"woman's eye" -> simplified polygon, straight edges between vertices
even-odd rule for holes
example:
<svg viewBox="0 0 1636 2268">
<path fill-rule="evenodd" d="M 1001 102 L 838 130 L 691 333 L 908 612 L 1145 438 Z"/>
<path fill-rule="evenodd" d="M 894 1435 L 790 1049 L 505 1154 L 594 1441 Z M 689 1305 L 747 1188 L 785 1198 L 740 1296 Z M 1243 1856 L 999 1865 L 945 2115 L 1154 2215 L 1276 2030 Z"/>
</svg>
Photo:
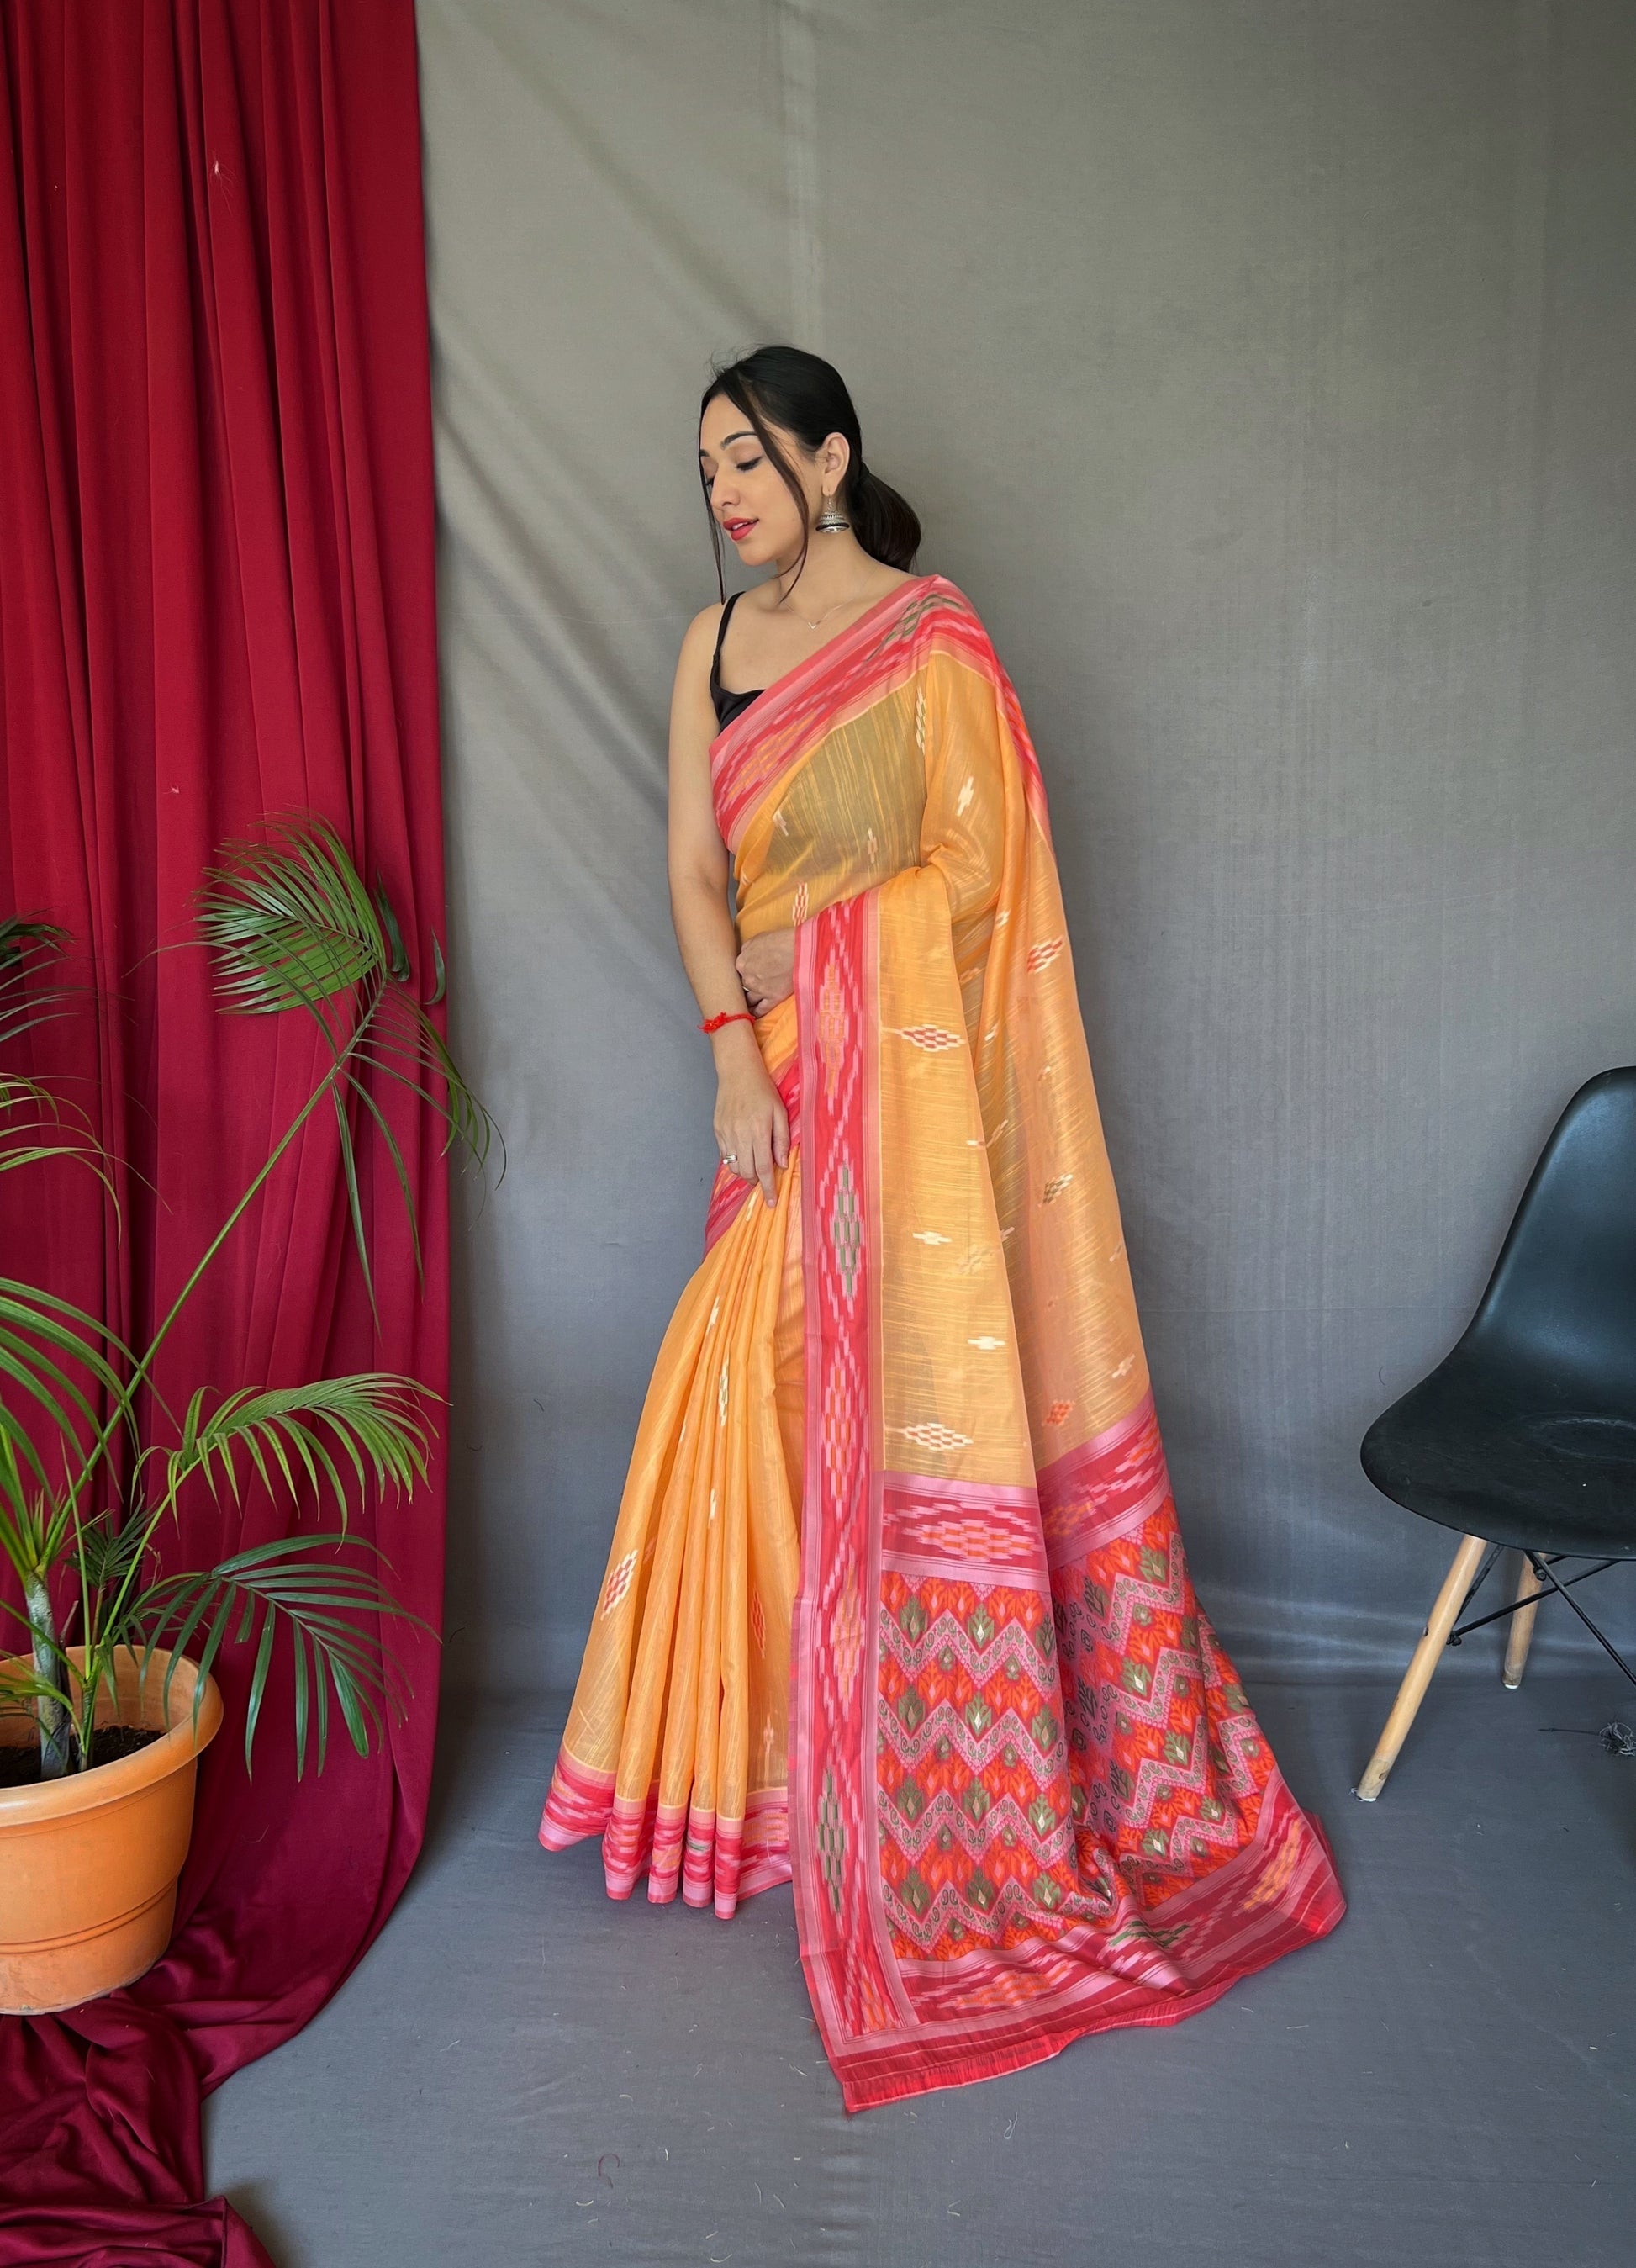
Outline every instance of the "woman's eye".
<svg viewBox="0 0 1636 2268">
<path fill-rule="evenodd" d="M 759 455 L 756 457 L 739 461 L 734 466 L 735 469 L 742 474 L 752 469 L 763 460 Z"/>
</svg>

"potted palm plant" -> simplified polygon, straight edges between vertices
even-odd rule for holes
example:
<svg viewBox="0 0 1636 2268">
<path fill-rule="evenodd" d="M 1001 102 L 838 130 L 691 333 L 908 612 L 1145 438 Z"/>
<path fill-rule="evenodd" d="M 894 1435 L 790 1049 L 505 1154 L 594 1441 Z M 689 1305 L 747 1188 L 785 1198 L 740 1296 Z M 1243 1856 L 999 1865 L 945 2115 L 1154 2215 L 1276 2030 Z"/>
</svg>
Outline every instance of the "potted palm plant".
<svg viewBox="0 0 1636 2268">
<path fill-rule="evenodd" d="M 222 1395 L 198 1382 L 182 1409 L 165 1404 L 155 1387 L 157 1357 L 211 1265 L 314 1112 L 334 1110 L 363 1278 L 375 1300 L 355 1147 L 360 1135 L 384 1146 L 420 1250 L 408 1174 L 377 1092 L 380 1079 L 400 1081 L 442 1116 L 446 1141 L 484 1160 L 495 1130 L 456 1069 L 429 1014 L 444 991 L 443 960 L 434 939 L 435 991 L 422 1002 L 384 887 L 372 898 L 328 823 L 301 814 L 271 823 L 262 842 L 227 845 L 199 895 L 200 928 L 215 957 L 219 1005 L 231 1014 L 311 1016 L 325 1036 L 321 1075 L 144 1345 L 135 1349 L 50 1287 L 0 1277 L 0 1555 L 17 1587 L 0 1605 L 19 1630 L 17 1651 L 0 1661 L 0 2011 L 30 2013 L 71 2006 L 131 1981 L 165 1950 L 191 1826 L 195 1759 L 222 1723 L 223 1702 L 211 1670 L 224 1646 L 253 1648 L 245 1708 L 245 1753 L 250 1762 L 276 1648 L 290 1649 L 297 1771 L 324 1766 L 333 1706 L 361 1755 L 389 1705 L 401 1705 L 382 1619 L 408 1616 L 378 1576 L 373 1549 L 349 1524 L 363 1491 L 412 1491 L 427 1475 L 431 1423 L 427 1390 L 409 1377 L 378 1371 Z M 11 1044 L 45 1017 L 67 1012 L 70 995 L 40 982 L 64 939 L 48 924 L 0 924 L 0 1171 L 24 1171 L 54 1157 L 77 1157 L 114 1192 L 106 1157 L 60 1094 L 4 1063 Z M 254 1545 L 199 1569 L 170 1565 L 163 1549 L 185 1490 L 236 1500 L 254 1486 L 334 1525 Z"/>
</svg>

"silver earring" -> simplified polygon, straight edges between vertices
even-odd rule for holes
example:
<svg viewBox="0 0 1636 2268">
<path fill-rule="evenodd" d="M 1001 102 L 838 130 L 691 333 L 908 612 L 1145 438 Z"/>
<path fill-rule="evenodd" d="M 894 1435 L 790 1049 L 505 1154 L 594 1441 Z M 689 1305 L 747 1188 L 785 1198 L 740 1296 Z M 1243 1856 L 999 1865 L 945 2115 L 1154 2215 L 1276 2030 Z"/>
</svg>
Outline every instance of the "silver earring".
<svg viewBox="0 0 1636 2268">
<path fill-rule="evenodd" d="M 851 524 L 840 511 L 836 500 L 825 495 L 823 503 L 823 507 L 813 525 L 817 532 L 842 532 Z"/>
</svg>

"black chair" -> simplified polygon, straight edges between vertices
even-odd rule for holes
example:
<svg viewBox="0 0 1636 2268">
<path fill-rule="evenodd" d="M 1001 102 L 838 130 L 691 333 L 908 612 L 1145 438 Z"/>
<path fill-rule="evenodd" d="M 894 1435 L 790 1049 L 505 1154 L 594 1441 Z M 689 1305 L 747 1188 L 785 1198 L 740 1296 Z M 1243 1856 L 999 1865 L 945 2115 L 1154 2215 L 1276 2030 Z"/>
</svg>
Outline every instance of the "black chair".
<svg viewBox="0 0 1636 2268">
<path fill-rule="evenodd" d="M 1361 1462 L 1372 1484 L 1398 1504 L 1462 1535 L 1462 1541 L 1356 1794 L 1366 1802 L 1377 1798 L 1416 1714 L 1445 1643 L 1511 1615 L 1503 1683 L 1520 1685 L 1540 1598 L 1559 1595 L 1633 1681 L 1636 1675 L 1573 1594 L 1573 1587 L 1636 1554 L 1636 1066 L 1592 1078 L 1570 1101 L 1537 1162 L 1478 1310 L 1457 1344 L 1435 1369 L 1376 1419 L 1361 1443 Z M 1459 1618 L 1504 1549 L 1523 1555 L 1513 1602 L 1467 1622 Z M 1565 1561 L 1594 1562 L 1574 1575 L 1558 1575 Z"/>
</svg>

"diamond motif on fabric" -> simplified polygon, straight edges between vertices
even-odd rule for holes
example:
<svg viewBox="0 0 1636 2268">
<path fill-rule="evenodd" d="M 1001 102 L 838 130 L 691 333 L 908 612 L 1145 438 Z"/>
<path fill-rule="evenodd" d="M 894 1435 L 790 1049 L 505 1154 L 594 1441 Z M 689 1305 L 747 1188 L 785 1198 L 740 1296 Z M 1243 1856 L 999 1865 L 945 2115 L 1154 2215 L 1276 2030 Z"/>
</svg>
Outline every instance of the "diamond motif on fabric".
<svg viewBox="0 0 1636 2268">
<path fill-rule="evenodd" d="M 1071 1171 L 1053 1177 L 1046 1182 L 1042 1191 L 1042 1203 L 1048 1204 L 1053 1202 L 1069 1185 L 1075 1178 Z"/>
<path fill-rule="evenodd" d="M 833 956 L 826 963 L 818 993 L 817 1045 L 825 1076 L 825 1100 L 833 1106 L 851 1035 L 846 999 Z"/>
<path fill-rule="evenodd" d="M 1057 1400 L 1051 1403 L 1045 1413 L 1044 1423 L 1050 1426 L 1058 1426 L 1064 1423 L 1075 1406 L 1071 1400 Z"/>
<path fill-rule="evenodd" d="M 946 1552 L 953 1559 L 981 1562 L 1010 1557 L 1016 1544 L 1013 1532 L 975 1517 L 968 1519 L 925 1521 L 919 1531 L 924 1547 Z"/>
<path fill-rule="evenodd" d="M 942 1052 L 961 1046 L 961 1035 L 944 1028 L 925 1024 L 918 1024 L 910 1027 L 895 1028 L 899 1035 L 927 1052 Z"/>
<path fill-rule="evenodd" d="M 947 1452 L 970 1445 L 972 1438 L 956 1432 L 935 1421 L 925 1421 L 899 1429 L 905 1437 L 923 1449 Z"/>
<path fill-rule="evenodd" d="M 848 1565 L 844 1585 L 832 1620 L 832 1639 L 837 1679 L 843 1704 L 849 1703 L 863 1646 L 863 1627 L 859 1602 L 855 1561 Z"/>
<path fill-rule="evenodd" d="M 601 1613 L 605 1616 L 613 1610 L 628 1590 L 635 1567 L 637 1555 L 634 1550 L 626 1554 L 609 1572 L 605 1586 Z"/>
<path fill-rule="evenodd" d="M 831 1369 L 826 1383 L 823 1415 L 823 1454 L 833 1488 L 840 1496 L 851 1472 L 856 1431 L 852 1379 L 848 1369 L 840 1362 Z"/>
<path fill-rule="evenodd" d="M 749 1613 L 749 1623 L 752 1634 L 759 1653 L 765 1657 L 767 1617 L 759 1589 L 752 1591 Z"/>
<path fill-rule="evenodd" d="M 1064 949 L 1066 939 L 1061 936 L 1038 943 L 1028 951 L 1025 962 L 1030 974 L 1037 974 L 1059 957 Z"/>
<path fill-rule="evenodd" d="M 840 1915 L 842 1875 L 847 1838 L 833 1771 L 826 1771 L 816 1822 L 816 1844 L 819 1854 L 820 1867 L 833 1910 L 838 1920 Z"/>
<path fill-rule="evenodd" d="M 843 1162 L 840 1169 L 830 1219 L 830 1235 L 840 1271 L 846 1299 L 853 1301 L 862 1247 L 862 1228 L 855 1185 L 849 1166 Z"/>
</svg>

